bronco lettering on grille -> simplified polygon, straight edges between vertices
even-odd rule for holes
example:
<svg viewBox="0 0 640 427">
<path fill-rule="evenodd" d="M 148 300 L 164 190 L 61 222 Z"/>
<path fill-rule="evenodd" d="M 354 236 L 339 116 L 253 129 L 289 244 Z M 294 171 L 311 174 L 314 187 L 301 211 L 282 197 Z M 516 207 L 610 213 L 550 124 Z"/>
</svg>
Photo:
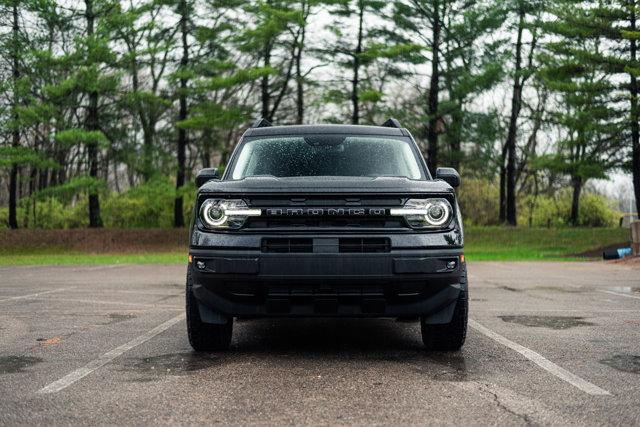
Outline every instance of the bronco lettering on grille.
<svg viewBox="0 0 640 427">
<path fill-rule="evenodd" d="M 312 217 L 323 216 L 386 216 L 386 208 L 269 208 L 265 210 L 265 216 L 310 216 Z"/>
</svg>

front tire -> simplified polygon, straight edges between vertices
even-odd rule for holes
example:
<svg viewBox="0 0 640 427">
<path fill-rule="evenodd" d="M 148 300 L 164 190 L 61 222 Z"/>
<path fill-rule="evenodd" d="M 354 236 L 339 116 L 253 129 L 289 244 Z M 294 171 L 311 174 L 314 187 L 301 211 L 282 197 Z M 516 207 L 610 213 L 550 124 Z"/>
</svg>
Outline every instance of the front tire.
<svg viewBox="0 0 640 427">
<path fill-rule="evenodd" d="M 460 280 L 461 290 L 458 297 L 451 322 L 444 324 L 426 324 L 423 316 L 421 319 L 421 330 L 423 343 L 428 350 L 441 351 L 458 351 L 464 344 L 466 337 L 468 318 L 468 294 L 466 265 L 463 263 Z"/>
<path fill-rule="evenodd" d="M 198 303 L 193 294 L 193 284 L 190 265 L 187 272 L 186 287 L 186 315 L 188 336 L 190 344 L 195 351 L 219 351 L 228 349 L 231 341 L 233 325 L 233 318 L 228 316 L 226 324 L 210 324 L 202 322 L 198 307 Z"/>
</svg>

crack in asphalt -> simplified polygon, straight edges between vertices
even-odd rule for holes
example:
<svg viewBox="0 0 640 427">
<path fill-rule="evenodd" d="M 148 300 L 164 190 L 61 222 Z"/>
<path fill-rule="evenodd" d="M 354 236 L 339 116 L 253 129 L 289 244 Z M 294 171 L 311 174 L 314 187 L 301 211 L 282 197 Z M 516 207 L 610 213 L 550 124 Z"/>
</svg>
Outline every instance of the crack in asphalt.
<svg viewBox="0 0 640 427">
<path fill-rule="evenodd" d="M 497 392 L 492 391 L 489 384 L 483 382 L 483 390 L 493 396 L 493 400 L 497 407 L 501 409 L 506 412 L 511 414 L 522 420 L 527 426 L 531 426 L 534 424 L 529 415 L 525 413 L 521 413 L 514 410 L 508 407 L 499 397 Z"/>
</svg>

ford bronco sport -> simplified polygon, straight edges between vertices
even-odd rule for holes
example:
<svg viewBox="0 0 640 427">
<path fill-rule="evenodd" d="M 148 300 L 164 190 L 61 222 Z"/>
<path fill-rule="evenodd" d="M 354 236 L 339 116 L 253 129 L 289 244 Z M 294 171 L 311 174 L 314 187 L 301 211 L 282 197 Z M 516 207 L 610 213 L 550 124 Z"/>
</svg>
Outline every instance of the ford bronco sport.
<svg viewBox="0 0 640 427">
<path fill-rule="evenodd" d="M 433 179 L 412 136 L 393 118 L 381 126 L 334 125 L 272 126 L 262 118 L 242 135 L 222 177 L 213 169 L 204 169 L 197 174 L 197 201 L 191 224 L 189 259 L 186 286 L 187 333 L 191 344 L 196 351 L 224 350 L 230 345 L 234 318 L 289 317 L 387 317 L 420 320 L 423 343 L 428 349 L 450 351 L 461 349 L 466 337 L 468 305 L 466 266 L 463 253 L 463 227 L 454 189 L 461 182 L 458 173 L 451 168 L 438 168 Z"/>
</svg>

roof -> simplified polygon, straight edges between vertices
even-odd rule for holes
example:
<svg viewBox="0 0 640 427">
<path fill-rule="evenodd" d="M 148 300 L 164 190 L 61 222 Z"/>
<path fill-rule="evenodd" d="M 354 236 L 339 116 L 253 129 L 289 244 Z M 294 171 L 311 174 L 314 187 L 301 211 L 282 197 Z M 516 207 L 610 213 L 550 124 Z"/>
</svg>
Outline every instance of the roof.
<svg viewBox="0 0 640 427">
<path fill-rule="evenodd" d="M 245 137 L 262 136 L 287 135 L 322 134 L 341 134 L 364 135 L 401 136 L 409 136 L 408 132 L 403 128 L 396 128 L 380 126 L 349 125 L 331 124 L 317 124 L 315 125 L 302 125 L 276 126 L 249 128 L 244 135 Z"/>
</svg>

